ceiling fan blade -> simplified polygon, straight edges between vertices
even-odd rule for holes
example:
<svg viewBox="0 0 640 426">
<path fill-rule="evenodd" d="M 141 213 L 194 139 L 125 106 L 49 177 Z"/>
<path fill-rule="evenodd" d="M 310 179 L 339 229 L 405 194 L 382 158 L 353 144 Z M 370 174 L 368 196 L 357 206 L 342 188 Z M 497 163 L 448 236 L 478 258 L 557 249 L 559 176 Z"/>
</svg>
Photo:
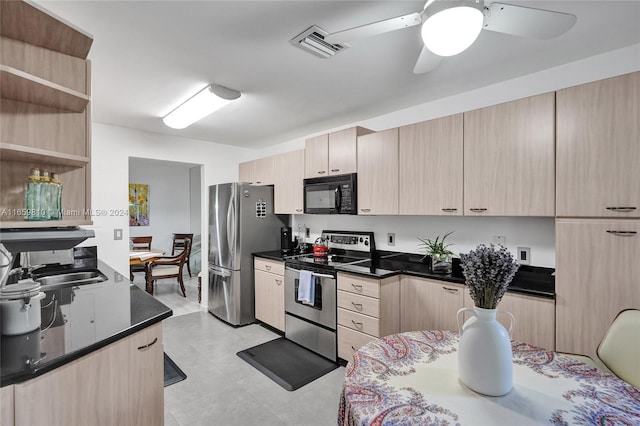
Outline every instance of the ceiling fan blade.
<svg viewBox="0 0 640 426">
<path fill-rule="evenodd" d="M 442 57 L 434 54 L 430 50 L 425 47 L 423 47 L 419 57 L 415 65 L 413 70 L 414 74 L 420 74 L 428 72 L 432 70 L 438 66 L 442 60 Z"/>
<path fill-rule="evenodd" d="M 559 12 L 500 3 L 493 3 L 485 7 L 485 17 L 482 29 L 524 37 L 543 39 L 551 39 L 560 35 L 566 32 L 573 27 L 577 19 L 575 15 Z"/>
<path fill-rule="evenodd" d="M 417 12 L 376 22 L 329 34 L 325 36 L 324 40 L 329 43 L 336 44 L 352 41 L 356 39 L 363 38 L 396 30 L 413 26 L 420 24 L 422 20 L 421 13 Z"/>
</svg>

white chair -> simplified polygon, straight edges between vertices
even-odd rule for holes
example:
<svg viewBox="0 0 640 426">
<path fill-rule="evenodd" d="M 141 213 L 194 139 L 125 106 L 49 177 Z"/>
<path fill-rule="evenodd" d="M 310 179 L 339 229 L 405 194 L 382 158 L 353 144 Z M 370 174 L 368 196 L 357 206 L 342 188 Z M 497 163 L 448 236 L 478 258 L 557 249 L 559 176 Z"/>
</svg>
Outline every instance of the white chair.
<svg viewBox="0 0 640 426">
<path fill-rule="evenodd" d="M 640 389 L 640 310 L 636 309 L 628 309 L 620 312 L 614 320 L 605 334 L 597 349 L 597 355 L 601 362 L 613 373 L 621 379 L 634 386 Z"/>
</svg>

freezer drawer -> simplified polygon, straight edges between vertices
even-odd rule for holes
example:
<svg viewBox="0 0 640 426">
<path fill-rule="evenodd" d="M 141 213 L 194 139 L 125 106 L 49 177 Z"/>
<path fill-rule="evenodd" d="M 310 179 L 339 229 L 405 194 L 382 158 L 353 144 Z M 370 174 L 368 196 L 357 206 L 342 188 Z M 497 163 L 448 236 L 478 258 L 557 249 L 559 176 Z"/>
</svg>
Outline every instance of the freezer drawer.
<svg viewBox="0 0 640 426">
<path fill-rule="evenodd" d="M 333 361 L 337 361 L 337 336 L 335 331 L 331 331 L 322 327 L 289 314 L 285 314 L 285 337 L 294 342 Z"/>
</svg>

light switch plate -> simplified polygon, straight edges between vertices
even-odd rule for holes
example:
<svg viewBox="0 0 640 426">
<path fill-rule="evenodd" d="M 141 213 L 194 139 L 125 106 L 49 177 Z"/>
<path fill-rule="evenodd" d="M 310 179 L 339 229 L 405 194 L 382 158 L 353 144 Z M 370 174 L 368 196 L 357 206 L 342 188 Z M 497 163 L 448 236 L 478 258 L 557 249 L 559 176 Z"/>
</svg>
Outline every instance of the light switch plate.
<svg viewBox="0 0 640 426">
<path fill-rule="evenodd" d="M 493 243 L 496 244 L 504 246 L 506 245 L 506 236 L 499 235 L 497 236 L 493 236 Z"/>
<path fill-rule="evenodd" d="M 122 234 L 123 230 L 121 229 L 114 229 L 114 240 L 122 240 Z"/>
<path fill-rule="evenodd" d="M 522 265 L 529 265 L 530 263 L 530 256 L 531 256 L 529 247 L 517 247 L 517 255 L 518 263 Z"/>
<path fill-rule="evenodd" d="M 388 233 L 387 236 L 387 244 L 390 246 L 395 246 L 395 234 L 393 233 Z"/>
</svg>

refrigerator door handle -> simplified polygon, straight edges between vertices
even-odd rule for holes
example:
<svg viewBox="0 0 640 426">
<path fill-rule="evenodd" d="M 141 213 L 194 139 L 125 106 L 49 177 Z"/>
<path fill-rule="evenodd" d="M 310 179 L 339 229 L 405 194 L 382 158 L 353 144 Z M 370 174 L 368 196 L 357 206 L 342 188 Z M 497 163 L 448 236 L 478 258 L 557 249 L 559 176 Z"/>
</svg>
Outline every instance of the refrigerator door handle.
<svg viewBox="0 0 640 426">
<path fill-rule="evenodd" d="M 211 274 L 220 276 L 225 277 L 230 277 L 231 275 L 231 271 L 225 269 L 219 268 L 213 266 L 209 266 L 209 271 Z"/>
<path fill-rule="evenodd" d="M 230 201 L 229 206 L 227 212 L 227 243 L 231 258 L 235 257 L 235 244 L 236 240 L 235 231 L 235 201 L 233 196 Z"/>
</svg>

